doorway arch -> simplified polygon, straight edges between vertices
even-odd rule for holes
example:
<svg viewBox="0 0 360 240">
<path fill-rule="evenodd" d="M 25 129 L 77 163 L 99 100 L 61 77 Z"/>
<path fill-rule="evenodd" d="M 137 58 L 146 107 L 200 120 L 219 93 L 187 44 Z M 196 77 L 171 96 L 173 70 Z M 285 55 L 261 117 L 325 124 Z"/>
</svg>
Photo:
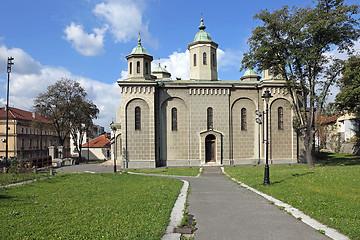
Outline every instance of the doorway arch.
<svg viewBox="0 0 360 240">
<path fill-rule="evenodd" d="M 205 141 L 205 163 L 212 162 L 216 162 L 216 137 L 212 134 L 210 134 L 206 136 Z"/>
</svg>

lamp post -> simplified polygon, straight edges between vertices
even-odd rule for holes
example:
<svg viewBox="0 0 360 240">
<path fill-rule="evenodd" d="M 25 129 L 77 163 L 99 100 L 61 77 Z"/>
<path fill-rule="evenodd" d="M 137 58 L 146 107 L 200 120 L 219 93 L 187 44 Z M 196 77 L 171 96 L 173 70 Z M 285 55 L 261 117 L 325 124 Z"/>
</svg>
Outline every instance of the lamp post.
<svg viewBox="0 0 360 240">
<path fill-rule="evenodd" d="M 15 63 L 11 62 L 15 59 L 12 57 L 8 57 L 7 68 L 8 77 L 7 88 L 7 96 L 6 113 L 6 148 L 5 163 L 5 167 L 9 166 L 8 165 L 8 129 L 9 131 L 8 125 L 8 121 L 9 103 L 9 84 L 10 80 L 11 66 Z"/>
<path fill-rule="evenodd" d="M 268 106 L 269 101 L 272 96 L 269 90 L 266 90 L 262 96 L 266 103 L 266 112 L 265 110 L 266 118 L 266 138 L 265 142 L 266 150 L 265 148 L 266 158 L 265 169 L 264 176 L 264 180 L 263 185 L 270 185 L 269 172 L 268 158 L 269 158 L 268 154 L 269 150 L 268 147 L 269 143 L 268 134 L 269 125 L 268 124 L 268 117 L 269 113 Z"/>
</svg>

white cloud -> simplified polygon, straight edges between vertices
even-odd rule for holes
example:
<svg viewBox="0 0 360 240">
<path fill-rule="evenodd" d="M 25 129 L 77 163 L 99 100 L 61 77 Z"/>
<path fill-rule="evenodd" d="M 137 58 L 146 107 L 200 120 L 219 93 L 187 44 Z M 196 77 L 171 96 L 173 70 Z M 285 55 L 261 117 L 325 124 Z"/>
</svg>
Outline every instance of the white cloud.
<svg viewBox="0 0 360 240">
<path fill-rule="evenodd" d="M 65 35 L 64 37 L 67 41 L 71 42 L 72 46 L 81 54 L 87 56 L 93 56 L 98 55 L 104 52 L 104 36 L 107 29 L 106 25 L 102 28 L 94 28 L 93 31 L 95 33 L 88 34 L 85 32 L 82 25 L 78 25 L 73 22 L 70 25 L 66 27 L 64 31 Z"/>
<path fill-rule="evenodd" d="M 190 79 L 190 60 L 189 51 L 187 50 L 184 52 L 173 52 L 168 58 L 164 58 L 160 59 L 160 62 L 162 67 L 166 66 L 167 70 L 171 73 L 171 78 L 176 80 L 176 77 L 180 77 L 182 79 Z M 224 51 L 218 48 L 217 52 L 218 72 L 221 71 L 233 70 L 234 66 L 240 68 L 241 60 L 240 55 L 241 57 L 241 52 L 234 51 L 232 50 L 228 50 Z M 152 70 L 158 66 L 158 60 L 154 60 L 152 66 Z"/>
<path fill-rule="evenodd" d="M 120 106 L 120 102 L 121 98 L 120 94 L 120 90 L 116 83 L 110 84 L 104 83 L 78 75 L 74 75 L 63 67 L 53 66 L 43 66 L 39 63 L 35 61 L 21 49 L 16 48 L 8 49 L 4 45 L 0 46 L 0 62 L 2 62 L 4 57 L 3 52 L 8 53 L 12 53 L 16 61 L 12 72 L 10 84 L 10 106 L 30 111 L 33 105 L 33 100 L 41 93 L 45 92 L 48 86 L 63 78 L 68 78 L 79 82 L 85 89 L 88 94 L 88 99 L 94 102 L 100 110 L 99 118 L 94 122 L 107 128 L 116 115 L 116 108 Z M 7 81 L 0 81 L 0 96 L 6 96 L 6 85 Z M 0 97 L 0 103 L 5 104 L 5 99 Z M 35 65 L 37 67 L 36 71 L 32 70 Z M 20 53 L 22 58 L 14 53 Z"/>
<path fill-rule="evenodd" d="M 113 35 L 115 39 L 115 42 L 127 42 L 134 38 L 138 37 L 139 31 L 145 38 L 150 39 L 150 34 L 148 31 L 148 23 L 143 23 L 143 13 L 145 9 L 145 5 L 144 1 L 140 0 L 109 0 L 104 2 L 97 4 L 93 10 L 93 13 L 98 17 L 103 20 L 105 24 L 109 25 L 110 31 Z"/>
<path fill-rule="evenodd" d="M 12 71 L 16 71 L 18 73 L 38 74 L 41 68 L 41 67 L 40 63 L 36 61 L 23 50 L 19 48 L 17 48 L 7 49 L 5 45 L 0 45 L 0 61 L 1 63 L 5 63 L 4 65 L 0 64 L 0 74 L 6 73 L 7 71 L 6 66 L 7 68 L 7 61 L 8 57 L 14 57 L 14 62 L 16 62 L 17 63 L 12 66 Z"/>
</svg>

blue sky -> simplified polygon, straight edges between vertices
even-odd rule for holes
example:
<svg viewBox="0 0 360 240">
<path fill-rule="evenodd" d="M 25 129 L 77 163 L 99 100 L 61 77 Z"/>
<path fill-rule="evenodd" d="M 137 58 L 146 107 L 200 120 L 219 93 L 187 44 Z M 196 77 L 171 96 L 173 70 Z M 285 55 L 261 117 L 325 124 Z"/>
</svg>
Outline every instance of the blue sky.
<svg viewBox="0 0 360 240">
<path fill-rule="evenodd" d="M 154 58 L 154 67 L 159 61 L 167 67 L 174 77 L 189 78 L 187 44 L 192 42 L 200 24 L 201 12 L 203 12 L 206 31 L 211 34 L 213 41 L 219 44 L 218 63 L 218 75 L 221 80 L 239 80 L 243 73 L 239 71 L 242 55 L 247 49 L 247 39 L 251 36 L 251 32 L 259 23 L 253 20 L 253 16 L 262 9 L 275 10 L 284 5 L 306 6 L 313 3 L 309 0 L 298 1 L 290 0 L 215 1 L 161 0 L 86 0 L 81 1 L 59 0 L 12 0 L 2 2 L 0 18 L 0 106 L 6 103 L 6 67 L 7 57 L 11 56 L 15 58 L 11 76 L 10 95 L 10 106 L 28 110 L 32 107 L 34 98 L 40 93 L 46 91 L 46 87 L 63 78 L 69 78 L 80 82 L 88 93 L 89 97 L 100 108 L 100 116 L 95 122 L 108 128 L 110 122 L 115 119 L 115 109 L 120 106 L 120 93 L 116 81 L 126 76 L 127 63 L 125 58 L 137 44 L 138 32 L 141 32 L 142 44 Z M 347 0 L 348 4 L 357 3 L 357 0 Z"/>
</svg>

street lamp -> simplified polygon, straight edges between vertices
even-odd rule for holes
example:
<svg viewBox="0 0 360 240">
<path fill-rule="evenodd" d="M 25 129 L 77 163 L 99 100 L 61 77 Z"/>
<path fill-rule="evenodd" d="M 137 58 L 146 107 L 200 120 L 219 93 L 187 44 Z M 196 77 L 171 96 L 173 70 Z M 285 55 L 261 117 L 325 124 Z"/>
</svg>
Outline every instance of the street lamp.
<svg viewBox="0 0 360 240">
<path fill-rule="evenodd" d="M 269 90 L 266 90 L 262 96 L 266 103 L 266 112 L 265 110 L 266 118 L 266 138 L 265 142 L 266 146 L 265 152 L 266 150 L 266 159 L 264 176 L 264 180 L 263 185 L 270 185 L 269 173 L 268 156 L 268 151 L 269 153 L 268 147 L 269 143 L 268 134 L 269 125 L 268 124 L 268 114 L 269 116 L 268 105 L 269 101 L 272 96 Z"/>
<path fill-rule="evenodd" d="M 9 103 L 9 84 L 10 80 L 11 66 L 15 63 L 11 62 L 15 59 L 12 57 L 8 57 L 7 68 L 8 77 L 7 88 L 7 96 L 6 113 L 6 148 L 5 165 L 7 168 L 8 164 L 8 129 L 9 131 L 8 125 L 8 121 Z"/>
</svg>

